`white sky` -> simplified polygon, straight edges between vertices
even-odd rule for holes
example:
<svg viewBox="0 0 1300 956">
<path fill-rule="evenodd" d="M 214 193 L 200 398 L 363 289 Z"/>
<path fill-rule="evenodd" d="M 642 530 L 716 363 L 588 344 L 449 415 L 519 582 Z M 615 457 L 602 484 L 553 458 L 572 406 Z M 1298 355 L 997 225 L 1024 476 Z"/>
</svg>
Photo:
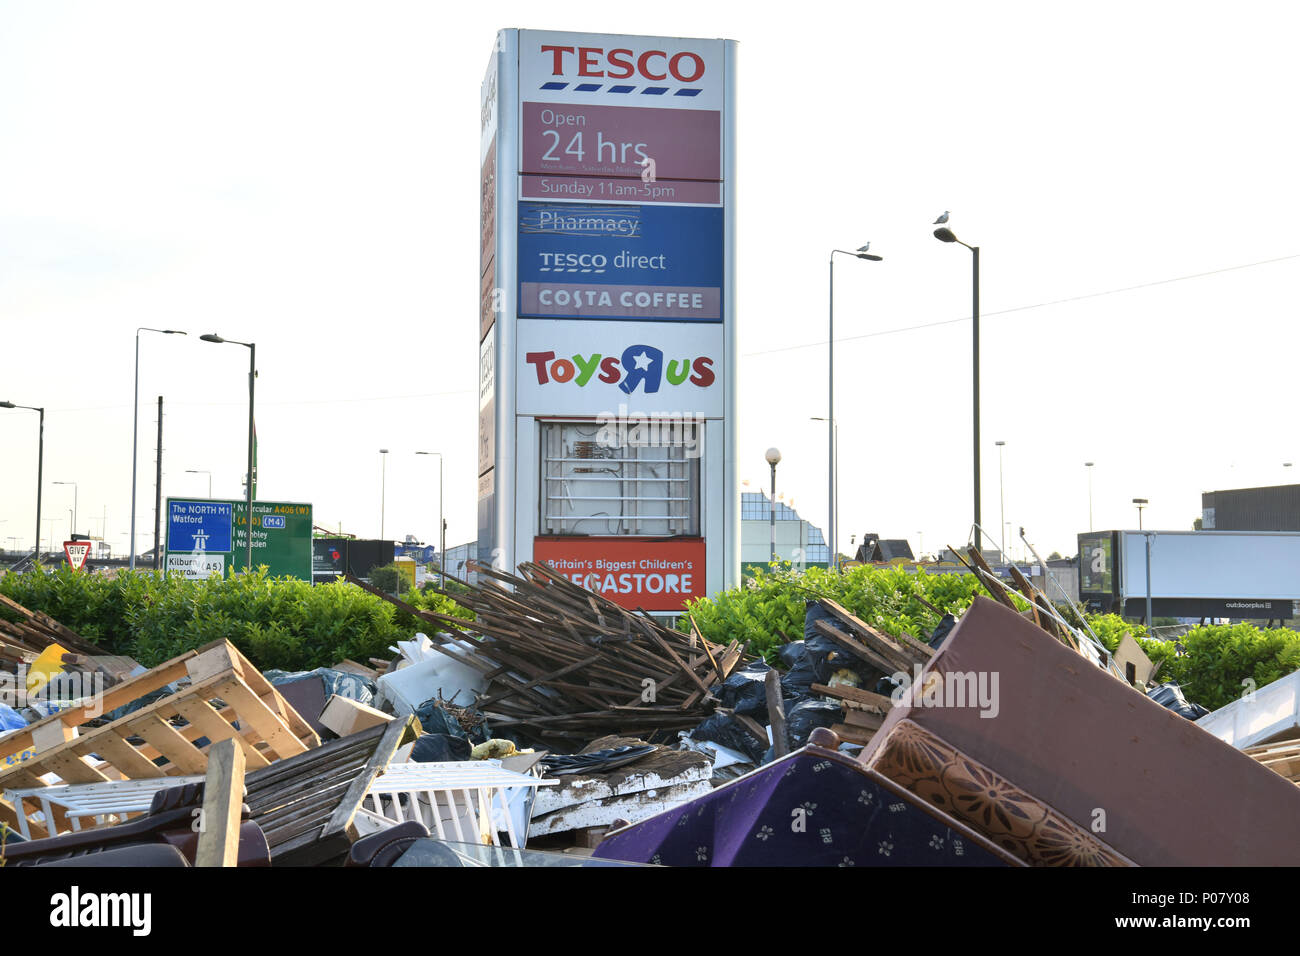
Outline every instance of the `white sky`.
<svg viewBox="0 0 1300 956">
<path fill-rule="evenodd" d="M 935 215 L 951 209 L 953 231 L 982 250 L 984 518 L 993 534 L 999 522 L 998 440 L 1005 440 L 1005 517 L 1041 550 L 1072 554 L 1089 518 L 1086 460 L 1094 461 L 1094 526 L 1135 526 L 1134 496 L 1150 498 L 1147 527 L 1190 529 L 1204 490 L 1286 482 L 1300 443 L 1290 432 L 1300 266 L 1295 99 L 1296 7 L 1282 3 L 997 3 L 650 4 L 7 2 L 0 6 L 0 399 L 46 409 L 44 533 L 62 541 L 77 481 L 80 526 L 122 549 L 129 520 L 134 329 L 183 328 L 191 337 L 140 335 L 140 548 L 151 544 L 156 396 L 166 396 L 163 495 L 206 496 L 208 469 L 216 496 L 237 496 L 245 464 L 247 350 L 198 342 L 204 331 L 258 344 L 259 498 L 313 502 L 318 524 L 370 537 L 380 533 L 380 447 L 389 448 L 385 529 L 389 537 L 437 535 L 437 461 L 415 450 L 444 452 L 449 546 L 475 536 L 479 86 L 497 29 L 511 27 L 738 39 L 740 426 L 741 477 L 767 487 L 766 447 L 781 447 L 778 486 L 811 521 L 825 525 L 826 467 L 825 412 L 827 252 L 871 242 L 880 264 L 836 257 L 837 410 L 841 431 L 841 546 L 866 530 L 934 547 L 965 541 L 971 516 L 970 252 L 931 237 Z M 0 541 L 30 548 L 35 514 L 36 414 L 0 409 Z"/>
</svg>

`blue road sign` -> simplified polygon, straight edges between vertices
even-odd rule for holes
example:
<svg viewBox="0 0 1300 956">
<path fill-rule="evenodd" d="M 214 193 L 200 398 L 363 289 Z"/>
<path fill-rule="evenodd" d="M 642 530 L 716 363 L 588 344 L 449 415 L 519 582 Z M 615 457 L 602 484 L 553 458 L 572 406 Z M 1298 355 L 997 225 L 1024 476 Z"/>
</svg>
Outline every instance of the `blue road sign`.
<svg viewBox="0 0 1300 956">
<path fill-rule="evenodd" d="M 211 501 L 169 500 L 167 550 L 173 552 L 186 552 L 203 551 L 232 552 L 233 507 L 230 503 Z"/>
</svg>

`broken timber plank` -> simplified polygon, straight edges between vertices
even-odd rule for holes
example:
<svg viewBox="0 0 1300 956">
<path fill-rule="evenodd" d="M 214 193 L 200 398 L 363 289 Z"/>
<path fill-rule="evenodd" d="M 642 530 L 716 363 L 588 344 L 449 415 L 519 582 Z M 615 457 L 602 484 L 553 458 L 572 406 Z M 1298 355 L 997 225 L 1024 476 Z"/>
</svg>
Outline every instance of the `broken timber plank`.
<svg viewBox="0 0 1300 956">
<path fill-rule="evenodd" d="M 244 790 L 245 764 L 244 753 L 233 740 L 225 740 L 213 745 L 210 751 L 199 820 L 199 834 L 194 865 L 201 867 L 231 867 L 237 864 L 240 822 Z"/>
</svg>

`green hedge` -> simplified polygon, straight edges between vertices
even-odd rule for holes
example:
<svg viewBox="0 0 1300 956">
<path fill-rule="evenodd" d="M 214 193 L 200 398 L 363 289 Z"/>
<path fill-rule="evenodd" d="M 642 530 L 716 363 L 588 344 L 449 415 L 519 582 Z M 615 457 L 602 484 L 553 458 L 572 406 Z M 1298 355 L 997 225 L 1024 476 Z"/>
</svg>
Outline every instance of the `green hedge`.
<svg viewBox="0 0 1300 956">
<path fill-rule="evenodd" d="M 316 586 L 293 578 L 269 578 L 265 572 L 199 581 L 161 577 L 152 571 L 122 571 L 113 576 L 90 575 L 64 568 L 53 572 L 38 571 L 0 576 L 0 591 L 31 610 L 44 612 L 103 648 L 106 653 L 129 655 L 145 666 L 154 666 L 184 652 L 222 638 L 231 641 L 260 669 L 304 670 L 334 664 L 347 657 L 366 664 L 369 657 L 391 657 L 388 646 L 431 627 L 355 586 L 342 581 Z M 411 591 L 404 597 L 411 605 L 467 618 L 473 616 L 440 596 Z"/>
<path fill-rule="evenodd" d="M 689 610 L 704 637 L 721 644 L 735 638 L 749 642 L 750 649 L 775 663 L 775 651 L 783 642 L 802 639 L 805 600 L 829 596 L 871 625 L 894 636 L 903 631 L 919 637 L 931 633 L 940 618 L 917 600 L 918 596 L 942 610 L 959 616 L 982 589 L 972 574 L 911 574 L 897 567 L 856 566 L 837 574 L 817 567 L 797 572 L 786 563 L 758 573 L 741 587 L 689 603 Z M 1180 642 L 1186 652 L 1180 656 L 1174 643 L 1148 638 L 1144 627 L 1112 614 L 1087 616 L 1089 627 L 1112 653 L 1125 633 L 1131 633 L 1152 661 L 1161 665 L 1155 679 L 1180 683 L 1187 698 L 1214 711 L 1241 696 L 1251 680 L 1257 689 L 1300 668 L 1300 632 L 1285 628 L 1264 629 L 1248 624 L 1194 627 Z M 690 627 L 684 617 L 680 626 Z"/>
<path fill-rule="evenodd" d="M 260 669 L 308 670 L 349 658 L 365 663 L 371 657 L 390 657 L 387 647 L 431 626 L 345 581 L 316 586 L 289 578 L 270 579 L 264 572 L 201 582 L 162 578 L 152 571 L 121 571 L 113 577 L 63 570 L 0 575 L 0 591 L 32 610 L 48 614 L 113 654 L 127 654 L 148 667 L 220 638 L 232 641 Z M 772 661 L 780 644 L 802 638 L 806 599 L 828 596 L 886 634 L 928 635 L 940 618 L 917 598 L 958 616 L 981 590 L 972 574 L 910 574 L 900 568 L 857 566 L 837 574 L 817 567 L 797 572 L 787 564 L 760 571 L 741 587 L 689 603 L 690 614 L 706 638 L 721 644 L 737 638 Z M 1161 667 L 1156 679 L 1179 681 L 1188 699 L 1214 710 L 1241 696 L 1249 679 L 1257 689 L 1300 668 L 1300 633 L 1286 628 L 1264 629 L 1248 624 L 1197 627 L 1180 640 L 1186 654 L 1177 655 L 1174 643 L 1148 639 L 1144 628 L 1114 615 L 1089 616 L 1089 625 L 1110 651 L 1128 631 Z M 411 590 L 402 597 L 410 605 L 469 620 L 474 615 L 440 594 Z"/>
<path fill-rule="evenodd" d="M 786 641 L 803 639 L 806 600 L 831 597 L 873 627 L 895 636 L 904 631 L 913 635 L 932 632 L 942 618 L 917 600 L 918 596 L 945 613 L 961 614 L 981 589 L 973 575 L 947 574 L 910 574 L 900 568 L 879 568 L 862 564 L 837 573 L 817 567 L 799 571 L 786 564 L 773 565 L 769 571 L 759 570 L 739 588 L 688 603 L 688 610 L 705 639 L 724 644 L 735 638 L 748 642 L 751 650 L 775 662 L 775 650 Z M 683 619 L 683 630 L 690 624 Z"/>
</svg>

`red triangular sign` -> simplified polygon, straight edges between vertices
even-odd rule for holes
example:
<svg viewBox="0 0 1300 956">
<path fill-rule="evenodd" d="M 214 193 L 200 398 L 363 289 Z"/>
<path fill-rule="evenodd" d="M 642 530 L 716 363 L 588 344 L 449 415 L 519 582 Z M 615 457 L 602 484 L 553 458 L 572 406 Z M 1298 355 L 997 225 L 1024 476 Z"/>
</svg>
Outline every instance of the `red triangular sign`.
<svg viewBox="0 0 1300 956">
<path fill-rule="evenodd" d="M 90 542 L 74 541 L 65 541 L 63 545 L 70 567 L 75 570 L 80 570 L 84 567 L 91 549 Z"/>
</svg>

